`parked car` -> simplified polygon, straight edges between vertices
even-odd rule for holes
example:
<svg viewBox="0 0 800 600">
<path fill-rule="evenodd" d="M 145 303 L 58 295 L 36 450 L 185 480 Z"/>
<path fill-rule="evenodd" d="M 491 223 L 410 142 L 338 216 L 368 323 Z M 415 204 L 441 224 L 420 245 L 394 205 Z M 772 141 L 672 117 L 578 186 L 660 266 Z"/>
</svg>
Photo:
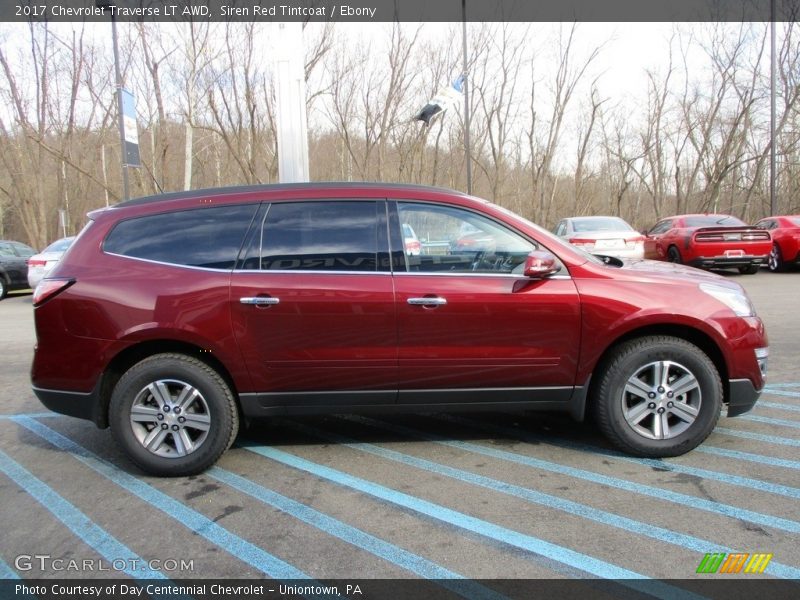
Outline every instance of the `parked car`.
<svg viewBox="0 0 800 600">
<path fill-rule="evenodd" d="M 413 228 L 409 224 L 402 224 L 402 229 L 404 240 L 404 244 L 405 252 L 409 255 L 417 255 L 421 254 L 422 245 Z"/>
<path fill-rule="evenodd" d="M 557 235 L 572 244 L 594 254 L 613 256 L 619 258 L 631 258 L 640 259 L 644 257 L 644 243 L 645 237 L 637 231 L 622 218 L 610 216 L 588 216 L 565 218 L 560 221 L 554 230 Z"/>
<path fill-rule="evenodd" d="M 377 411 L 561 410 L 579 420 L 593 414 L 603 432 L 622 449 L 635 455 L 663 457 L 683 454 L 701 443 L 715 426 L 724 405 L 730 417 L 751 410 L 764 386 L 768 352 L 766 332 L 743 288 L 734 281 L 688 267 L 650 261 L 603 261 L 503 208 L 457 192 L 412 185 L 319 183 L 197 190 L 131 200 L 89 214 L 89 222 L 58 265 L 38 286 L 33 299 L 37 341 L 32 368 L 33 390 L 47 408 L 107 427 L 133 462 L 150 473 L 175 476 L 200 472 L 214 463 L 236 438 L 240 418 Z M 405 250 L 402 222 L 450 244 L 436 254 L 413 254 Z M 464 234 L 493 240 L 471 252 L 456 243 Z"/>
<path fill-rule="evenodd" d="M 10 291 L 28 288 L 27 275 L 27 259 L 35 253 L 34 249 L 20 242 L 4 240 L 0 240 L 0 300 L 6 297 L 7 293 Z"/>
<path fill-rule="evenodd" d="M 715 268 L 737 268 L 742 274 L 756 274 L 762 264 L 766 264 L 772 245 L 770 234 L 766 231 L 749 226 L 734 216 L 719 214 L 690 214 L 670 217 L 660 220 L 647 234 L 645 241 L 645 258 L 667 261 L 706 269 Z"/>
<path fill-rule="evenodd" d="M 41 280 L 58 262 L 69 247 L 75 238 L 73 236 L 60 239 L 52 243 L 39 254 L 35 254 L 27 260 L 28 269 L 27 276 L 28 283 L 31 289 L 35 289 L 38 284 Z"/>
<path fill-rule="evenodd" d="M 800 265 L 800 215 L 792 216 L 775 216 L 765 218 L 756 223 L 755 227 L 769 231 L 772 237 L 773 244 L 768 259 L 768 267 L 772 272 L 781 271 L 792 265 Z"/>
</svg>

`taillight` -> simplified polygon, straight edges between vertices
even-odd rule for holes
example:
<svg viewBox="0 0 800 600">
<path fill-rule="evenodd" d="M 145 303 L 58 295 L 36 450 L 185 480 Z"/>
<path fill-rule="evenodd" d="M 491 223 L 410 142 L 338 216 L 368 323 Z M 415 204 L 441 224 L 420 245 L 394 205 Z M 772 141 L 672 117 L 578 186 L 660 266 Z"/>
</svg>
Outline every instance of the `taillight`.
<svg viewBox="0 0 800 600">
<path fill-rule="evenodd" d="M 65 290 L 70 286 L 75 283 L 75 279 L 42 279 L 34 291 L 32 301 L 34 306 L 37 306 Z"/>
<path fill-rule="evenodd" d="M 409 241 L 405 243 L 405 245 L 406 251 L 410 252 L 413 251 L 420 251 L 421 249 L 421 243 L 418 241 Z"/>
<path fill-rule="evenodd" d="M 47 261 L 42 259 L 28 259 L 27 264 L 29 267 L 40 266 L 45 266 Z"/>
<path fill-rule="evenodd" d="M 634 248 L 638 245 L 643 244 L 645 240 L 645 236 L 639 236 L 635 237 L 629 238 L 626 241 L 626 248 Z"/>
</svg>

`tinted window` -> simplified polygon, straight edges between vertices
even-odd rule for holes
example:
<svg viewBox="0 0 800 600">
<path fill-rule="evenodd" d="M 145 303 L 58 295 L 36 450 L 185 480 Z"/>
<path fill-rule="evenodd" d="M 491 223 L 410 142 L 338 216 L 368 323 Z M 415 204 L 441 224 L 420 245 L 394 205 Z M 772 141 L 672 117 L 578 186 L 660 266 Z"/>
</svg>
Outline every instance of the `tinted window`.
<svg viewBox="0 0 800 600">
<path fill-rule="evenodd" d="M 726 226 L 742 226 L 746 224 L 744 222 L 735 217 L 722 215 L 706 215 L 708 216 L 687 217 L 685 220 L 685 227 L 703 227 Z"/>
<path fill-rule="evenodd" d="M 407 270 L 413 272 L 446 272 L 511 273 L 523 264 L 528 254 L 535 248 L 533 244 L 521 236 L 492 220 L 470 211 L 444 206 L 399 202 L 398 211 L 401 225 L 411 225 L 420 241 L 420 251 L 405 248 Z"/>
<path fill-rule="evenodd" d="M 672 224 L 672 220 L 666 220 L 657 224 L 650 230 L 649 234 L 659 234 L 663 233 L 667 231 L 671 228 Z"/>
<path fill-rule="evenodd" d="M 34 249 L 24 244 L 18 243 L 14 243 L 13 245 L 16 252 L 18 256 L 24 257 L 28 257 L 33 256 L 36 252 Z"/>
<path fill-rule="evenodd" d="M 261 243 L 261 270 L 367 271 L 376 271 L 378 262 L 378 220 L 377 215 L 378 203 L 374 201 L 332 202 L 334 201 L 273 203 L 267 212 Z"/>
<path fill-rule="evenodd" d="M 9 244 L 0 244 L 0 256 L 15 257 L 16 255 L 11 245 Z"/>
<path fill-rule="evenodd" d="M 104 250 L 109 253 L 173 264 L 220 269 L 233 269 L 243 238 L 259 205 L 250 204 L 187 210 L 128 219 L 116 225 L 104 243 Z"/>
</svg>

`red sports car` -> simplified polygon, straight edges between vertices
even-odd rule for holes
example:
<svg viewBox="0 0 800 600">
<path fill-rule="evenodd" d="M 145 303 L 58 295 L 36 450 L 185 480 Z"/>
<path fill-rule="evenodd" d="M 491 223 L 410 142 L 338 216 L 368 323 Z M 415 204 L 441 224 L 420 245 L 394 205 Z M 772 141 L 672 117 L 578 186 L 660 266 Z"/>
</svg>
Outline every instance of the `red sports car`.
<svg viewBox="0 0 800 600">
<path fill-rule="evenodd" d="M 769 269 L 774 272 L 785 270 L 786 266 L 800 264 L 800 215 L 792 216 L 777 216 L 767 217 L 756 223 L 755 227 L 769 231 L 772 237 L 773 243 L 768 260 Z"/>
<path fill-rule="evenodd" d="M 766 264 L 772 245 L 772 239 L 768 231 L 749 226 L 736 217 L 718 214 L 690 214 L 670 217 L 660 220 L 647 234 L 645 241 L 645 258 L 681 263 L 700 268 L 737 268 L 742 274 L 755 274 L 762 264 Z"/>
</svg>

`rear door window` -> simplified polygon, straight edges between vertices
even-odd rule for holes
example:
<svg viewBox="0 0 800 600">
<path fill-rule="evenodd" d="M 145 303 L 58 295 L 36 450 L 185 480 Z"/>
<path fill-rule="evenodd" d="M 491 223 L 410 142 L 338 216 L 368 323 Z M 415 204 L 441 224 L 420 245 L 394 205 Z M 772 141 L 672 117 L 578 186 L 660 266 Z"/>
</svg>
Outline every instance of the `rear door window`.
<svg viewBox="0 0 800 600">
<path fill-rule="evenodd" d="M 320 271 L 343 272 L 374 272 L 378 270 L 379 254 L 387 251 L 384 202 L 372 201 L 310 201 L 273 203 L 268 209 L 264 223 L 261 239 L 260 263 L 256 268 L 266 271 Z M 381 236 L 379 222 L 383 224 Z"/>
</svg>

